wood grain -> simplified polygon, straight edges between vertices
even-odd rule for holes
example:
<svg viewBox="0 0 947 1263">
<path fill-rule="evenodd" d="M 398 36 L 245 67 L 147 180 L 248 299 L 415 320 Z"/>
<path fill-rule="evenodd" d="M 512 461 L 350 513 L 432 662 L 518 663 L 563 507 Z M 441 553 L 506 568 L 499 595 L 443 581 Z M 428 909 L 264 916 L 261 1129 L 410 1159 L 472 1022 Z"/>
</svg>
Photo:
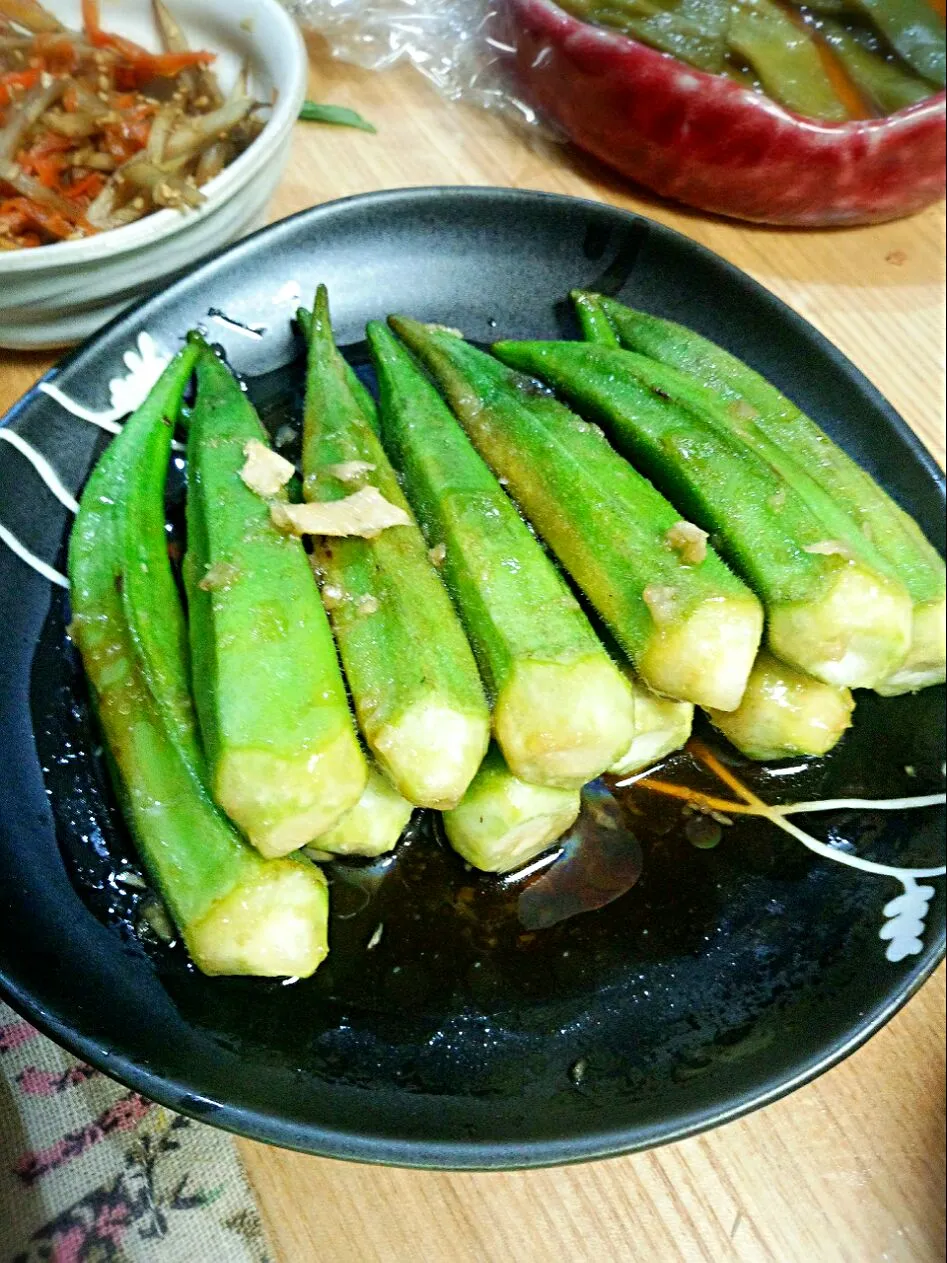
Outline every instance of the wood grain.
<svg viewBox="0 0 947 1263">
<path fill-rule="evenodd" d="M 570 1263 L 574 1260 L 618 1261 L 775 1260 L 779 1263 L 936 1263 L 943 1258 L 944 1106 L 943 1048 L 945 977 L 943 969 L 887 1028 L 840 1067 L 768 1109 L 707 1135 L 649 1153 L 581 1167 L 529 1173 L 482 1175 L 411 1172 L 345 1165 L 240 1142 L 280 1263 Z M 332 61 L 313 43 L 311 96 L 356 108 L 380 127 L 378 136 L 314 125 L 298 127 L 289 168 L 272 209 L 274 219 L 325 200 L 376 189 L 435 184 L 503 185 L 570 193 L 633 208 L 679 229 L 745 269 L 825 332 L 876 384 L 940 458 L 944 460 L 944 207 L 936 207 L 906 222 L 870 228 L 821 233 L 780 231 L 714 220 L 632 193 L 605 171 L 563 147 L 514 131 L 495 118 L 441 101 L 421 78 L 405 68 L 373 76 Z M 0 353 L 0 414 L 49 366 L 54 356 Z"/>
<path fill-rule="evenodd" d="M 523 1173 L 479 1174 L 433 1173 L 364 1167 L 308 1157 L 240 1142 L 279 1260 L 330 1263 L 599 1263 L 672 1263 L 676 1260 L 753 1263 L 932 1263 L 943 1258 L 944 1086 L 942 1058 L 944 978 L 943 969 L 901 1014 L 847 1062 L 775 1105 L 714 1132 L 652 1152 L 584 1166 Z"/>
</svg>

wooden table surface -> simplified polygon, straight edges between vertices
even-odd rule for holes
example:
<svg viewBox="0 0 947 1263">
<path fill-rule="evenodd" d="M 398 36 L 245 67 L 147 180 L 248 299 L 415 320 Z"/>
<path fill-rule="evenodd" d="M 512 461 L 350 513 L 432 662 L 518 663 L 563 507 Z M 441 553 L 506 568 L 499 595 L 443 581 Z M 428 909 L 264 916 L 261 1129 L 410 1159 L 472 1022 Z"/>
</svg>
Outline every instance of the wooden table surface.
<svg viewBox="0 0 947 1263">
<path fill-rule="evenodd" d="M 443 1174 L 380 1169 L 310 1158 L 244 1141 L 239 1143 L 281 1263 L 539 1263 L 759 1260 L 799 1263 L 935 1263 L 943 1258 L 944 1102 L 944 969 L 868 1045 L 819 1080 L 769 1108 L 714 1132 L 653 1152 L 585 1166 L 519 1174 Z M 271 210 L 275 219 L 322 201 L 376 189 L 441 184 L 512 186 L 573 194 L 630 208 L 672 225 L 745 269 L 821 329 L 865 372 L 944 461 L 944 205 L 907 221 L 873 228 L 818 233 L 771 230 L 712 220 L 631 192 L 601 168 L 559 146 L 530 138 L 488 115 L 445 103 L 407 67 L 374 76 L 331 61 L 313 43 L 311 96 L 355 107 L 379 126 L 379 136 L 328 127 L 298 126 L 290 166 Z M 0 352 L 0 414 L 49 366 L 52 355 Z"/>
</svg>

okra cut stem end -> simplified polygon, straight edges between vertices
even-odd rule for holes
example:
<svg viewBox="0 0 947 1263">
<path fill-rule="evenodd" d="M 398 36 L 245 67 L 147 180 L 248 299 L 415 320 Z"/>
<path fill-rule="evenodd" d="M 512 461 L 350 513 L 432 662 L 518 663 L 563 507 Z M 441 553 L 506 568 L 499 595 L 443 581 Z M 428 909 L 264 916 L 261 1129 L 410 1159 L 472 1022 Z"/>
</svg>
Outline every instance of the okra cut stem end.
<svg viewBox="0 0 947 1263">
<path fill-rule="evenodd" d="M 285 756 L 266 750 L 231 747 L 221 752 L 214 772 L 214 797 L 229 817 L 243 829 L 252 843 L 265 858 L 277 858 L 299 849 L 331 827 L 360 800 L 368 778 L 366 764 L 353 729 L 340 724 L 339 734 L 307 759 L 304 754 Z M 313 785 L 321 787 L 319 795 L 314 797 Z"/>
<path fill-rule="evenodd" d="M 253 877 L 248 877 L 212 906 L 202 919 L 188 927 L 185 936 L 189 952 L 203 973 L 211 975 L 250 975 L 266 977 L 309 977 L 328 954 L 328 886 L 320 870 L 306 861 L 284 860 L 256 865 Z"/>
<path fill-rule="evenodd" d="M 447 811 L 459 803 L 475 775 L 489 744 L 489 718 L 487 712 L 465 712 L 436 698 L 420 700 L 402 711 L 398 717 L 375 730 L 369 723 L 365 728 L 365 735 L 378 762 L 398 792 L 414 805 Z"/>
<path fill-rule="evenodd" d="M 733 712 L 707 711 L 709 720 L 738 750 L 751 759 L 763 761 L 799 756 L 821 757 L 833 748 L 851 725 L 855 703 L 850 690 L 825 684 L 777 660 L 764 650 L 757 659 L 741 705 Z"/>
<path fill-rule="evenodd" d="M 667 697 L 724 710 L 734 710 L 740 703 L 763 634 L 763 609 L 752 595 L 719 597 L 701 602 L 691 610 L 677 611 L 672 593 L 645 593 L 654 621 L 654 632 L 635 665 L 641 677 L 652 690 Z"/>
<path fill-rule="evenodd" d="M 693 725 L 694 709 L 693 704 L 660 697 L 649 689 L 642 681 L 631 676 L 629 681 L 634 695 L 635 723 L 634 735 L 630 744 L 607 770 L 611 776 L 627 776 L 652 766 L 671 753 L 682 748 L 690 737 Z"/>
<path fill-rule="evenodd" d="M 313 841 L 314 849 L 336 855 L 375 857 L 394 850 L 412 814 L 414 806 L 402 796 L 374 764 L 370 762 L 367 786 L 358 803 L 341 817 L 334 826 Z"/>
<path fill-rule="evenodd" d="M 875 686 L 875 690 L 883 696 L 897 696 L 945 682 L 947 662 L 947 601 L 943 598 L 914 606 L 911 645 L 906 659 L 896 670 Z"/>
<path fill-rule="evenodd" d="M 481 871 L 503 873 L 519 868 L 546 850 L 573 825 L 578 816 L 581 804 L 579 791 L 529 784 L 511 773 L 497 747 L 492 745 L 477 775 L 460 804 L 443 816 L 445 832 L 452 847 L 464 860 Z"/>
<path fill-rule="evenodd" d="M 540 785 L 576 790 L 602 773 L 629 745 L 635 729 L 634 698 L 622 675 L 603 653 L 569 664 L 528 660 L 519 664 L 499 697 L 494 716 L 494 732 L 511 771 L 523 780 Z"/>
<path fill-rule="evenodd" d="M 768 646 L 777 657 L 827 684 L 847 688 L 875 687 L 890 677 L 904 664 L 912 639 L 912 613 L 910 601 L 902 585 L 853 563 L 846 563 L 821 596 L 806 601 L 772 606 L 768 612 Z"/>
</svg>

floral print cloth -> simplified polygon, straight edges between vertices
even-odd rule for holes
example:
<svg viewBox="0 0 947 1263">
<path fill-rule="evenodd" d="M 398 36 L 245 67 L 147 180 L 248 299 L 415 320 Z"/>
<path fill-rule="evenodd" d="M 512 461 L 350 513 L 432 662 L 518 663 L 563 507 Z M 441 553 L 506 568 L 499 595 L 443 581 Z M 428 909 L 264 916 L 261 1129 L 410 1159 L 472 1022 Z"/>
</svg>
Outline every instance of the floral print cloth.
<svg viewBox="0 0 947 1263">
<path fill-rule="evenodd" d="M 0 1263 L 269 1263 L 270 1256 L 258 1210 L 233 1142 L 223 1133 L 170 1112 L 76 1060 L 0 1003 Z"/>
</svg>

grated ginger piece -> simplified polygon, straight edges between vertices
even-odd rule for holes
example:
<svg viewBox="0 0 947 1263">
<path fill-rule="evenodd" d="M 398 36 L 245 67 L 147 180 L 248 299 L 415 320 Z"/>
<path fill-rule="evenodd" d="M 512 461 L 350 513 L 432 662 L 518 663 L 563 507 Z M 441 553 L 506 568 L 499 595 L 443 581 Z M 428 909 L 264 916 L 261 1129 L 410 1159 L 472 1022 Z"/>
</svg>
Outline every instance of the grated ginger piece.
<svg viewBox="0 0 947 1263">
<path fill-rule="evenodd" d="M 274 502 L 270 507 L 272 520 L 279 529 L 298 536 L 309 535 L 373 538 L 382 531 L 393 526 L 410 525 L 411 519 L 404 510 L 386 500 L 376 488 L 368 486 L 345 498 L 336 501 L 293 504 Z"/>
<path fill-rule="evenodd" d="M 678 617 L 680 593 L 674 588 L 666 585 L 650 584 L 643 590 L 642 597 L 656 625 L 660 626 L 674 623 Z"/>
<path fill-rule="evenodd" d="M 708 533 L 692 523 L 682 520 L 669 529 L 665 538 L 669 547 L 676 552 L 686 565 L 697 565 L 706 560 Z"/>
<path fill-rule="evenodd" d="M 349 484 L 357 482 L 367 474 L 373 472 L 376 468 L 375 464 L 360 460 L 351 460 L 344 462 L 326 466 L 324 471 L 345 484 Z"/>
<path fill-rule="evenodd" d="M 827 540 L 818 542 L 803 548 L 803 553 L 828 556 L 839 556 L 851 561 L 853 555 L 851 547 L 843 541 L 835 540 Z"/>
<path fill-rule="evenodd" d="M 247 487 L 256 494 L 264 498 L 276 496 L 295 474 L 294 465 L 262 442 L 251 438 L 243 448 L 246 462 L 240 473 L 240 477 Z"/>
<path fill-rule="evenodd" d="M 225 590 L 232 586 L 239 577 L 240 572 L 237 567 L 230 563 L 221 561 L 209 566 L 205 574 L 198 583 L 198 588 L 204 591 L 210 591 Z"/>
</svg>

